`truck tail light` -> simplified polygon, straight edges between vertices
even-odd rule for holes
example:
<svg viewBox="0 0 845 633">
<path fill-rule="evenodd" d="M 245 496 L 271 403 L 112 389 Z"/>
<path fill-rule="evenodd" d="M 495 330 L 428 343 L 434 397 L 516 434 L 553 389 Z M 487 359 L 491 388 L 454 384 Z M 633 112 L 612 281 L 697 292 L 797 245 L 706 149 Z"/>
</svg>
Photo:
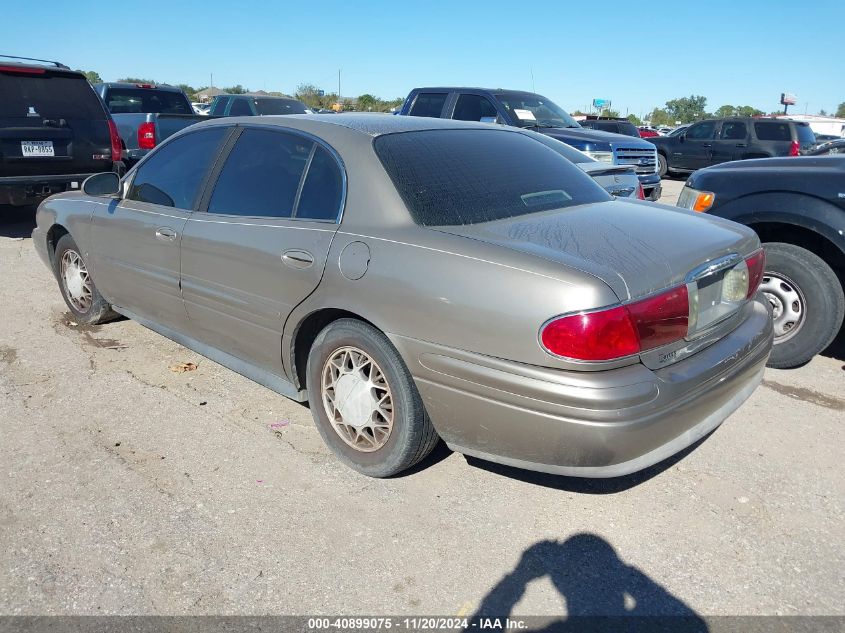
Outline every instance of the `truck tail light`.
<svg viewBox="0 0 845 633">
<path fill-rule="evenodd" d="M 138 145 L 140 149 L 147 149 L 145 150 L 153 149 L 156 145 L 155 124 L 151 122 L 144 122 L 139 125 L 137 133 L 138 139 Z"/>
<path fill-rule="evenodd" d="M 752 298 L 758 290 L 763 277 L 766 261 L 765 250 L 761 248 L 744 260 L 748 269 L 749 280 L 748 278 L 748 289 L 747 298 Z"/>
<path fill-rule="evenodd" d="M 800 146 L 798 141 L 793 141 L 791 144 L 789 152 L 789 156 L 794 157 L 799 156 L 800 154 Z"/>
<path fill-rule="evenodd" d="M 111 159 L 114 162 L 119 162 L 122 158 L 122 146 L 121 139 L 114 121 L 109 117 L 108 123 L 110 135 Z"/>
<path fill-rule="evenodd" d="M 636 354 L 684 338 L 687 334 L 689 322 L 689 299 L 686 285 L 681 285 L 657 295 L 634 303 L 591 312 L 560 317 L 545 324 L 540 333 L 540 339 L 545 349 L 556 356 L 585 361 L 606 361 Z"/>
</svg>

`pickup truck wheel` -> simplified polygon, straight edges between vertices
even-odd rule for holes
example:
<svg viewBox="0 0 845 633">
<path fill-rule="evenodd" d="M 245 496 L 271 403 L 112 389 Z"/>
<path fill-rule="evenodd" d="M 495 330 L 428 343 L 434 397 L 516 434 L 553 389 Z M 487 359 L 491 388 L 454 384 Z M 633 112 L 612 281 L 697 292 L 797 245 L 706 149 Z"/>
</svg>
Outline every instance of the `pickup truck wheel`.
<svg viewBox="0 0 845 633">
<path fill-rule="evenodd" d="M 765 243 L 767 262 L 760 290 L 772 305 L 775 332 L 774 347 L 768 363 L 769 368 L 792 368 L 806 363 L 830 344 L 838 333 L 845 315 L 845 294 L 837 276 L 827 263 L 810 251 L 792 244 L 782 243 Z"/>
<path fill-rule="evenodd" d="M 439 440 L 411 375 L 398 352 L 386 336 L 371 325 L 355 319 L 340 319 L 330 324 L 318 334 L 311 348 L 306 369 L 308 398 L 316 426 L 324 441 L 340 460 L 358 472 L 373 477 L 389 477 L 409 468 L 429 454 Z"/>
<path fill-rule="evenodd" d="M 54 270 L 64 299 L 75 320 L 79 323 L 89 325 L 98 324 L 116 317 L 110 306 L 98 291 L 91 277 L 86 263 L 78 247 L 73 239 L 69 234 L 64 234 L 57 243 L 54 259 Z"/>
<path fill-rule="evenodd" d="M 668 163 L 666 157 L 662 154 L 658 154 L 658 172 L 661 178 L 666 178 L 669 172 L 668 167 Z"/>
</svg>

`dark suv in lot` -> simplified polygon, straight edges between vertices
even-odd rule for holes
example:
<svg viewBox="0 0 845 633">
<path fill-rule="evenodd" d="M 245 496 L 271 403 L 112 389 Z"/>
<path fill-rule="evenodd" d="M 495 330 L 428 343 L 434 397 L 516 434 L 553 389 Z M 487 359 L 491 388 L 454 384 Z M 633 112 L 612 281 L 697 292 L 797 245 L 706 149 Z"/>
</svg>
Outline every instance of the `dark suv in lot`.
<svg viewBox="0 0 845 633">
<path fill-rule="evenodd" d="M 84 75 L 56 62 L 7 56 L 0 56 L 0 204 L 22 205 L 33 204 L 52 194 L 78 188 L 86 177 L 94 173 L 108 171 L 123 172 L 121 141 L 113 121 Z"/>
<path fill-rule="evenodd" d="M 647 199 L 658 200 L 661 193 L 660 177 L 657 173 L 656 152 L 653 144 L 639 138 L 583 127 L 558 105 L 541 95 L 529 92 L 499 89 L 495 90 L 476 88 L 437 87 L 413 89 L 398 114 L 402 115 L 444 118 L 467 121 L 479 121 L 531 129 L 563 142 L 584 152 L 595 160 L 610 164 L 634 167 Z"/>
<path fill-rule="evenodd" d="M 767 118 L 732 118 L 703 120 L 692 125 L 679 135 L 651 138 L 651 142 L 657 147 L 660 176 L 675 173 L 690 173 L 698 169 L 729 161 L 756 158 L 798 156 L 816 145 L 814 134 L 808 123 L 783 119 Z"/>
</svg>

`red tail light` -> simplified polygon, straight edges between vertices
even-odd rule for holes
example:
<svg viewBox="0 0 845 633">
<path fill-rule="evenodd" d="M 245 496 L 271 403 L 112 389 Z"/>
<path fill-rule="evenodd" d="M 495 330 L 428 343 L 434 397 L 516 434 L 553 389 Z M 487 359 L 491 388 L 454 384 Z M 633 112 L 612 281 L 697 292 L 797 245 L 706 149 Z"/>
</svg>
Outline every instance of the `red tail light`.
<svg viewBox="0 0 845 633">
<path fill-rule="evenodd" d="M 153 149 L 156 145 L 155 124 L 151 122 L 144 122 L 139 125 L 137 133 L 138 137 L 138 145 L 140 149 Z"/>
<path fill-rule="evenodd" d="M 643 190 L 642 184 L 638 184 L 637 197 L 637 198 L 641 200 L 645 200 L 644 189 Z"/>
<path fill-rule="evenodd" d="M 747 298 L 753 297 L 758 290 L 764 274 L 766 259 L 765 252 L 762 248 L 744 260 L 746 261 L 749 276 L 748 283 L 749 284 Z"/>
<path fill-rule="evenodd" d="M 687 334 L 689 319 L 689 302 L 686 284 L 682 285 L 655 296 L 630 304 L 593 312 L 562 317 L 554 320 L 545 325 L 541 332 L 541 341 L 545 348 L 554 355 L 585 361 L 603 361 L 625 357 L 681 339 Z"/>
<path fill-rule="evenodd" d="M 122 160 L 122 143 L 115 122 L 109 117 L 108 123 L 110 135 L 111 154 L 113 163 Z"/>
<path fill-rule="evenodd" d="M 793 141 L 791 144 L 789 152 L 789 156 L 795 157 L 800 155 L 800 146 L 798 141 Z"/>
</svg>

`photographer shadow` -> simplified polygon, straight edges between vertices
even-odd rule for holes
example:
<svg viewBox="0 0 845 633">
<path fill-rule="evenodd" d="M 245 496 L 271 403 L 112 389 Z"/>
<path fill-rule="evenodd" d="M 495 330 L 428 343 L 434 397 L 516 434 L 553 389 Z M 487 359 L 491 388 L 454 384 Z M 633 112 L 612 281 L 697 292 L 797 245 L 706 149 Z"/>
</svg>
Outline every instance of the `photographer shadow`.
<svg viewBox="0 0 845 633">
<path fill-rule="evenodd" d="M 482 628 L 483 619 L 510 617 L 515 606 L 523 596 L 530 582 L 547 576 L 565 601 L 567 617 L 543 622 L 539 628 L 533 628 L 534 618 L 528 620 L 526 630 L 539 631 L 645 631 L 662 630 L 687 633 L 706 632 L 708 628 L 704 620 L 682 601 L 655 582 L 639 569 L 622 561 L 608 542 L 595 534 L 581 533 L 562 542 L 548 540 L 539 542 L 525 550 L 516 568 L 500 580 L 485 597 L 470 621 L 476 624 L 470 628 Z"/>
</svg>

